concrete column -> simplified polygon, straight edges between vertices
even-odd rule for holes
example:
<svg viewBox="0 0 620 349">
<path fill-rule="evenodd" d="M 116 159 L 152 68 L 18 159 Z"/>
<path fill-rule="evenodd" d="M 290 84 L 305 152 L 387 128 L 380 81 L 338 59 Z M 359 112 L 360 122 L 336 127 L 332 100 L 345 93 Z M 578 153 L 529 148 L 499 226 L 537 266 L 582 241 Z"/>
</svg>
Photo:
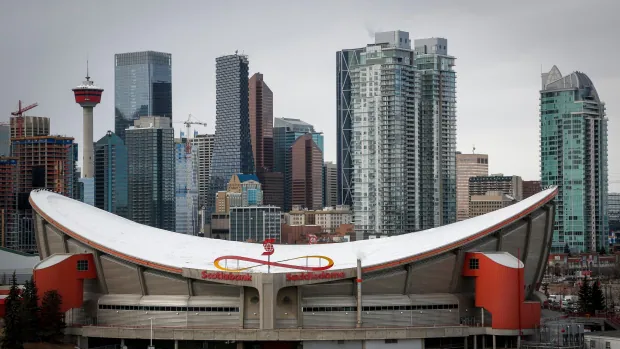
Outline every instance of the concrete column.
<svg viewBox="0 0 620 349">
<path fill-rule="evenodd" d="M 77 343 L 79 348 L 82 349 L 88 349 L 89 347 L 88 341 L 88 337 L 80 336 L 78 338 L 78 343 Z"/>
<path fill-rule="evenodd" d="M 464 338 L 464 349 L 468 349 L 468 336 L 467 336 L 465 337 Z"/>
<path fill-rule="evenodd" d="M 93 107 L 84 106 L 83 109 L 83 144 L 82 142 L 83 155 L 82 176 L 85 178 L 94 178 L 94 162 L 93 139 Z"/>
<path fill-rule="evenodd" d="M 121 338 L 121 345 L 120 343 L 121 349 L 125 349 L 126 348 L 125 344 L 125 340 Z"/>
<path fill-rule="evenodd" d="M 492 335 L 492 349 L 496 349 L 496 335 Z"/>
<path fill-rule="evenodd" d="M 259 290 L 260 310 L 260 329 L 266 330 L 275 328 L 275 303 L 277 295 L 277 291 L 274 284 L 273 277 L 274 274 L 260 274 Z"/>
<path fill-rule="evenodd" d="M 482 335 L 482 349 L 486 349 L 486 335 Z"/>
<path fill-rule="evenodd" d="M 236 344 L 236 349 L 243 349 L 243 342 L 239 341 L 237 341 Z"/>
<path fill-rule="evenodd" d="M 477 335 L 474 335 L 473 338 L 473 349 L 477 349 Z"/>
<path fill-rule="evenodd" d="M 174 340 L 174 349 L 178 349 L 178 340 Z"/>
</svg>

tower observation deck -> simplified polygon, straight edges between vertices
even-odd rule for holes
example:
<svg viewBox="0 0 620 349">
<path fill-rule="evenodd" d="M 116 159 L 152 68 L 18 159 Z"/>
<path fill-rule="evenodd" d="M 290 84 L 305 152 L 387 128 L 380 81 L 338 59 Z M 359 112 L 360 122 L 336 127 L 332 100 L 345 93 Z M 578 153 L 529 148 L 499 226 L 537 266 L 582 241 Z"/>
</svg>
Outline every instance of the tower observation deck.
<svg viewBox="0 0 620 349">
<path fill-rule="evenodd" d="M 103 89 L 95 86 L 93 81 L 91 81 L 87 70 L 86 80 L 80 85 L 73 89 L 75 100 L 83 109 L 83 143 L 82 147 L 83 151 L 83 171 L 82 173 L 84 178 L 92 178 L 94 174 L 94 162 L 93 139 L 93 108 L 100 103 Z"/>
</svg>

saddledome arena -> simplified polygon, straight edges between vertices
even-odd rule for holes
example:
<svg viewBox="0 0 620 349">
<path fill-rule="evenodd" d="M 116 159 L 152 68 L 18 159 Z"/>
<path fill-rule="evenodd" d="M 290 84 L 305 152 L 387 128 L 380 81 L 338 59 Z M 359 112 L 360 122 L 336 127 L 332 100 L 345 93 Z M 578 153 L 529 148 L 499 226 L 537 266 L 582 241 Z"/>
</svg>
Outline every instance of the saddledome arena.
<svg viewBox="0 0 620 349">
<path fill-rule="evenodd" d="M 152 335 L 156 348 L 472 348 L 486 346 L 516 346 L 519 335 L 532 334 L 540 322 L 540 302 L 543 296 L 537 291 L 543 275 L 551 240 L 557 188 L 551 188 L 504 209 L 442 227 L 388 238 L 333 244 L 297 245 L 273 245 L 273 254 L 266 256 L 263 244 L 237 242 L 188 236 L 145 226 L 49 191 L 32 191 L 30 200 L 34 213 L 36 237 L 41 262 L 35 267 L 34 275 L 41 292 L 54 288 L 61 293 L 68 326 L 66 333 L 82 348 L 113 344 L 130 347 L 146 347 Z"/>
</svg>

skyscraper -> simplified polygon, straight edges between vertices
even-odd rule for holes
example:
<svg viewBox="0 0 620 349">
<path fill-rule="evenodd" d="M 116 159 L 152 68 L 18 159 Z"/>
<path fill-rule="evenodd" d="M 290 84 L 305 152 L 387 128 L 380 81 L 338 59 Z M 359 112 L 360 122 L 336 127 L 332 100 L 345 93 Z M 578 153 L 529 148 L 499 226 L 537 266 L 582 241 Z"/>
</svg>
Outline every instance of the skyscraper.
<svg viewBox="0 0 620 349">
<path fill-rule="evenodd" d="M 252 149 L 256 172 L 267 172 L 273 170 L 273 94 L 263 79 L 263 75 L 259 73 L 255 73 L 249 80 L 249 112 L 250 130 Z"/>
<path fill-rule="evenodd" d="M 307 123 L 298 119 L 286 118 L 274 118 L 274 168 L 276 172 L 280 172 L 284 174 L 284 185 L 283 189 L 284 195 L 282 210 L 286 212 L 290 211 L 292 207 L 291 195 L 292 191 L 292 178 L 290 170 L 293 159 L 291 157 L 291 148 L 297 139 L 305 135 L 309 134 L 314 142 L 321 151 L 321 156 L 323 156 L 324 142 L 324 135 L 320 132 L 315 132 L 314 127 Z M 267 204 L 273 204 L 270 202 L 266 201 Z"/>
<path fill-rule="evenodd" d="M 336 53 L 336 82 L 337 94 L 336 99 L 337 103 L 336 107 L 337 113 L 337 165 L 338 169 L 337 186 L 338 204 L 353 206 L 353 181 L 352 139 L 353 109 L 351 72 L 360 62 L 360 54 L 366 49 L 362 48 L 356 49 L 345 49 Z"/>
<path fill-rule="evenodd" d="M 469 178 L 476 176 L 488 176 L 488 155 L 484 154 L 465 154 L 457 153 L 456 158 L 457 182 L 457 220 L 463 220 L 469 218 Z"/>
<path fill-rule="evenodd" d="M 421 185 L 420 229 L 426 229 L 455 222 L 456 218 L 456 99 L 456 74 L 453 69 L 455 58 L 448 55 L 447 40 L 443 38 L 428 38 L 414 41 L 415 53 L 415 65 L 420 74 L 420 90 L 421 94 L 419 114 L 420 125 L 419 132 L 421 140 L 420 149 L 420 164 L 419 168 Z"/>
<path fill-rule="evenodd" d="M 318 210 L 322 208 L 323 188 L 323 156 L 322 151 L 313 139 L 312 134 L 308 133 L 296 139 L 288 151 L 290 152 L 289 174 L 290 178 L 290 205 L 297 205 L 312 210 Z"/>
<path fill-rule="evenodd" d="M 216 192 L 226 189 L 226 185 L 233 174 L 243 173 L 248 174 L 254 173 L 254 164 L 251 141 L 249 115 L 249 89 L 248 72 L 249 64 L 247 56 L 235 54 L 216 58 L 216 112 L 215 141 L 210 173 L 210 191 L 207 200 L 207 213 L 213 213 Z"/>
<path fill-rule="evenodd" d="M 358 240 L 383 235 L 395 235 L 416 230 L 420 227 L 417 221 L 420 209 L 419 200 L 419 147 L 417 143 L 422 136 L 419 132 L 418 108 L 419 96 L 419 81 L 415 67 L 408 33 L 400 31 L 375 33 L 375 44 L 370 44 L 354 59 L 350 59 L 348 69 L 351 82 L 351 95 L 349 108 L 352 139 L 349 144 L 353 167 L 353 200 L 354 222 Z"/>
<path fill-rule="evenodd" d="M 201 208 L 205 205 L 209 190 L 210 176 L 210 170 L 212 158 L 215 135 L 211 134 L 197 134 L 192 140 L 192 147 L 196 153 L 197 169 L 197 180 L 199 204 L 199 208 Z"/>
<path fill-rule="evenodd" d="M 330 162 L 325 162 L 323 169 L 323 178 L 324 182 L 323 187 L 323 207 L 330 207 L 338 205 L 338 191 L 337 187 L 338 169 L 337 164 Z"/>
<path fill-rule="evenodd" d="M 99 208 L 123 217 L 129 218 L 128 211 L 128 158 L 127 148 L 119 136 L 109 130 L 105 135 L 95 143 L 95 206 Z"/>
<path fill-rule="evenodd" d="M 46 117 L 32 116 L 16 116 L 10 118 L 11 138 L 33 137 L 42 136 L 50 136 L 50 118 Z"/>
<path fill-rule="evenodd" d="M 172 118 L 171 55 L 172 54 L 150 51 L 115 54 L 115 133 L 125 142 L 125 130 L 133 125 L 134 121 L 143 116 L 156 116 Z"/>
<path fill-rule="evenodd" d="M 136 222 L 171 231 L 175 231 L 175 172 L 174 149 L 174 132 L 171 125 L 171 118 L 165 117 L 142 117 L 134 122 L 135 126 L 126 129 L 126 143 L 128 154 L 128 188 L 129 218 Z"/>
<path fill-rule="evenodd" d="M 196 235 L 199 227 L 198 214 L 198 195 L 197 180 L 196 176 L 198 167 L 194 160 L 198 150 L 187 143 L 192 141 L 185 138 L 175 139 L 175 166 L 176 176 L 175 191 L 176 213 L 176 225 L 175 232 L 185 234 Z"/>
<path fill-rule="evenodd" d="M 573 252 L 595 252 L 603 248 L 607 249 L 608 219 L 608 170 L 607 147 L 607 119 L 605 115 L 605 104 L 601 101 L 593 83 L 587 75 L 577 71 L 563 77 L 557 67 L 553 66 L 549 73 L 542 73 L 542 87 L 540 92 L 541 158 L 541 186 L 558 185 L 559 193 L 556 199 L 556 208 L 552 252 L 562 252 L 567 244 Z"/>
</svg>

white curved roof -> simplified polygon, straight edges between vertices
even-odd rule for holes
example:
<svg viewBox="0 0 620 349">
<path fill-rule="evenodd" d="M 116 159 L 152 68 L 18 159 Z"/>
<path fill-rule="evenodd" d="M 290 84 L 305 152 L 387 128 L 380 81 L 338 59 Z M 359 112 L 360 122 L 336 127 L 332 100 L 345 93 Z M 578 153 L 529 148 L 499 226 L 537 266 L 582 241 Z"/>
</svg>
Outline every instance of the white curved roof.
<svg viewBox="0 0 620 349">
<path fill-rule="evenodd" d="M 49 191 L 33 191 L 30 197 L 31 203 L 37 212 L 66 233 L 101 250 L 131 261 L 155 266 L 165 270 L 180 272 L 181 268 L 189 268 L 207 270 L 217 270 L 213 262 L 218 257 L 231 255 L 266 260 L 261 254 L 264 250 L 261 244 L 230 241 L 197 237 L 175 233 L 139 224 L 64 196 Z M 386 238 L 343 243 L 308 245 L 276 245 L 271 261 L 284 261 L 288 264 L 318 266 L 319 259 L 294 259 L 299 257 L 319 255 L 331 258 L 335 264 L 329 271 L 355 268 L 357 258 L 361 259 L 363 268 L 367 269 L 414 258 L 425 258 L 465 242 L 490 233 L 532 211 L 551 200 L 557 192 L 557 188 L 551 188 L 510 206 L 485 215 L 429 230 Z M 267 272 L 267 265 L 229 260 L 220 264 L 229 268 L 256 266 L 246 271 L 256 273 Z M 271 267 L 271 273 L 292 272 L 289 268 Z"/>
</svg>

